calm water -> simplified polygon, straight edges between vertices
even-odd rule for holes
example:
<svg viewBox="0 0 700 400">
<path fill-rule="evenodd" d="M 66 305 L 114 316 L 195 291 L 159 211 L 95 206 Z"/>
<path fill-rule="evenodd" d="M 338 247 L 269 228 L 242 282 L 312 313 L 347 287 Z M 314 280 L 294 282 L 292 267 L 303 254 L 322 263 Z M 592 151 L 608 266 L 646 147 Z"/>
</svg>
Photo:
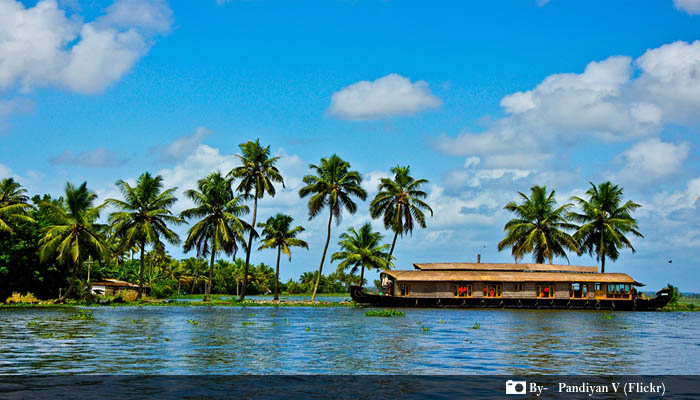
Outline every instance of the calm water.
<svg viewBox="0 0 700 400">
<path fill-rule="evenodd" d="M 580 374 L 608 373 L 621 374 L 700 374 L 700 313 L 613 313 L 614 319 L 606 319 L 603 312 L 562 311 L 405 309 L 406 317 L 373 318 L 364 316 L 365 309 L 344 308 L 198 307 L 174 307 L 112 308 L 92 308 L 95 319 L 91 321 L 74 321 L 69 319 L 76 309 L 0 309 L 0 374 L 50 373 L 211 374 L 369 374 L 382 373 L 405 374 L 543 374 L 547 373 Z M 472 329 L 475 323 L 480 323 L 480 329 Z"/>
</svg>

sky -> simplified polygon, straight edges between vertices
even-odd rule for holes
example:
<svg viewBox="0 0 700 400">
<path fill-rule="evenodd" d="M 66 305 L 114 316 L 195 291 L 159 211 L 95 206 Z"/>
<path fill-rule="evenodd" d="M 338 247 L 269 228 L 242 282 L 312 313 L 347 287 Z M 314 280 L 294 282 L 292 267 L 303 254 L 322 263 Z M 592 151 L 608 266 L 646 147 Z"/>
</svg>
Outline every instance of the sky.
<svg viewBox="0 0 700 400">
<path fill-rule="evenodd" d="M 285 281 L 318 268 L 325 237 L 325 217 L 309 220 L 306 201 L 297 194 L 309 164 L 336 153 L 361 174 L 370 200 L 394 165 L 410 165 L 413 176 L 430 180 L 424 187 L 435 216 L 427 218 L 427 227 L 397 240 L 395 268 L 409 270 L 414 262 L 474 262 L 479 253 L 483 262 L 513 262 L 510 251 L 497 252 L 505 223 L 513 216 L 502 207 L 535 185 L 547 185 L 562 205 L 585 193 L 591 184 L 609 180 L 624 188 L 624 197 L 643 205 L 635 214 L 644 238 L 632 238 L 636 253 L 624 249 L 616 262 L 606 262 L 606 272 L 626 272 L 656 291 L 670 282 L 684 291 L 700 292 L 700 269 L 695 255 L 700 246 L 700 0 L 599 1 L 529 0 L 439 1 L 350 0 L 341 1 L 189 0 L 0 0 L 0 177 L 13 176 L 33 194 L 60 195 L 67 181 L 87 184 L 102 200 L 120 195 L 114 183 L 121 178 L 132 183 L 145 171 L 163 176 L 166 187 L 178 187 L 177 213 L 193 205 L 180 194 L 215 169 L 225 172 L 236 166 L 240 143 L 258 138 L 277 156 L 286 187 L 260 201 L 259 221 L 282 211 L 307 229 L 302 235 L 311 249 L 294 249 L 291 262 L 281 260 L 281 278 Z M 333 229 L 329 253 L 338 252 L 338 235 L 370 221 L 389 243 L 393 235 L 369 217 L 369 199 Z M 276 251 L 254 251 L 250 262 L 274 265 Z M 568 254 L 571 265 L 597 265 L 595 256 Z M 194 256 L 170 245 L 168 249 L 175 257 Z M 337 265 L 326 262 L 323 273 L 334 271 Z M 188 226 L 176 228 L 184 240 Z"/>
</svg>

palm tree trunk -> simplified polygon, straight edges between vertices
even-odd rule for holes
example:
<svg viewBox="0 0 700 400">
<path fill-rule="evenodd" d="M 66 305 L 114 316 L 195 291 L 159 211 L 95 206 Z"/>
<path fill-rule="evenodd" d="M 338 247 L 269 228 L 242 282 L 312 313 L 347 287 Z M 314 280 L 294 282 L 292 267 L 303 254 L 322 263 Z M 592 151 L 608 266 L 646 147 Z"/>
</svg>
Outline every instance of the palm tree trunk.
<svg viewBox="0 0 700 400">
<path fill-rule="evenodd" d="M 243 286 L 241 290 L 240 301 L 244 300 L 246 292 L 247 283 L 247 279 L 251 249 L 257 214 L 257 195 L 254 195 L 254 210 L 251 229 L 246 254 L 246 260 L 244 269 Z"/>
<path fill-rule="evenodd" d="M 603 252 L 601 255 L 601 273 L 605 273 L 605 255 Z"/>
<path fill-rule="evenodd" d="M 145 262 L 144 258 L 145 248 L 145 244 L 143 241 L 140 245 L 140 278 L 139 283 L 138 296 L 139 300 L 141 300 L 143 296 L 144 278 Z"/>
<path fill-rule="evenodd" d="M 68 288 L 64 294 L 57 299 L 57 302 L 63 302 L 70 294 L 75 285 L 76 278 L 77 276 L 77 272 L 79 263 L 74 266 L 71 278 L 71 283 L 70 283 Z"/>
<path fill-rule="evenodd" d="M 181 281 L 182 280 L 178 279 L 178 295 L 180 295 L 181 285 Z"/>
<path fill-rule="evenodd" d="M 390 255 L 390 260 L 393 253 L 397 239 L 398 233 L 398 231 L 396 231 L 394 236 L 391 247 L 389 255 Z"/>
<path fill-rule="evenodd" d="M 216 253 L 212 245 L 211 257 L 210 260 L 210 264 L 208 280 L 205 287 L 205 296 L 204 301 L 209 301 L 210 299 L 211 290 L 212 284 L 215 255 L 215 253 Z"/>
<path fill-rule="evenodd" d="M 316 295 L 318 291 L 322 269 L 325 259 L 330 239 L 331 232 L 332 214 L 333 216 L 332 209 L 329 214 L 328 226 L 327 229 L 327 237 L 324 248 L 319 268 L 319 273 L 317 277 L 311 301 L 314 302 Z"/>
<path fill-rule="evenodd" d="M 278 290 L 279 272 L 279 268 L 281 251 L 281 247 L 279 245 L 278 247 L 278 252 L 277 257 L 276 270 L 274 288 L 274 300 L 277 301 L 279 300 Z"/>
<path fill-rule="evenodd" d="M 364 285 L 364 271 L 365 269 L 363 264 L 361 267 L 360 285 L 362 288 Z"/>
</svg>

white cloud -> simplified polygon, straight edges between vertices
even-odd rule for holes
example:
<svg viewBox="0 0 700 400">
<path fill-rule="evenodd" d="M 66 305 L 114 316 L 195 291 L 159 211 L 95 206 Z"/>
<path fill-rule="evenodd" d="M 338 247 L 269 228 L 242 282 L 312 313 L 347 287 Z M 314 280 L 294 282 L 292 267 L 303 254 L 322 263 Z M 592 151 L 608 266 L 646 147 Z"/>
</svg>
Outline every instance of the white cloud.
<svg viewBox="0 0 700 400">
<path fill-rule="evenodd" d="M 68 17 L 55 0 L 41 0 L 33 7 L 27 8 L 20 2 L 13 0 L 0 0 L 0 89 L 10 89 L 18 85 L 22 92 L 28 92 L 37 87 L 52 86 L 66 88 L 80 93 L 89 94 L 101 92 L 129 71 L 135 62 L 147 52 L 153 34 L 167 32 L 172 22 L 170 9 L 161 1 L 133 0 L 118 0 L 109 7 L 106 14 L 91 22 L 83 22 L 81 18 L 75 15 Z"/>
<path fill-rule="evenodd" d="M 361 81 L 348 86 L 333 94 L 328 112 L 337 117 L 350 120 L 372 120 L 386 118 L 399 115 L 409 115 L 425 110 L 439 107 L 443 102 L 433 94 L 425 81 L 419 81 L 412 83 L 409 79 L 394 73 L 373 81 Z"/>
<path fill-rule="evenodd" d="M 692 125 L 700 122 L 700 40 L 690 43 L 679 41 L 647 51 L 633 62 L 632 57 L 614 56 L 598 62 L 590 62 L 581 73 L 562 73 L 550 75 L 532 89 L 507 95 L 500 101 L 506 116 L 492 121 L 482 132 L 465 131 L 455 136 L 442 135 L 434 143 L 439 152 L 455 156 L 478 157 L 486 168 L 508 168 L 531 169 L 539 166 L 573 143 L 585 141 L 626 141 L 654 137 L 668 124 Z"/>
<path fill-rule="evenodd" d="M 691 15 L 696 15 L 700 14 L 700 0 L 673 0 L 674 5 L 678 9 L 686 12 Z"/>
<path fill-rule="evenodd" d="M 77 154 L 70 150 L 66 150 L 59 155 L 55 156 L 50 159 L 51 164 L 56 165 L 67 165 L 85 167 L 92 167 L 109 168 L 121 166 L 125 164 L 127 160 L 119 157 L 112 152 L 104 148 L 100 148 L 95 150 L 78 153 Z"/>
<path fill-rule="evenodd" d="M 25 113 L 31 111 L 33 108 L 33 103 L 29 100 L 25 98 L 15 98 L 8 100 L 4 100 L 0 99 L 0 131 L 6 127 L 7 119 L 12 115 L 20 113 Z"/>
<path fill-rule="evenodd" d="M 198 127 L 192 134 L 179 137 L 172 142 L 164 146 L 155 146 L 150 149 L 150 153 L 159 153 L 162 161 L 166 162 L 179 161 L 191 154 L 211 132 L 207 129 L 203 127 Z"/>
<path fill-rule="evenodd" d="M 615 177 L 628 181 L 646 182 L 653 181 L 677 172 L 681 167 L 689 154 L 690 146 L 686 143 L 680 143 L 676 145 L 672 143 L 663 142 L 658 139 L 650 139 L 638 143 L 622 153 L 617 157 L 618 161 L 624 164 L 623 170 Z"/>
<path fill-rule="evenodd" d="M 2 164 L 0 164 L 0 179 L 9 177 L 13 176 L 12 170 L 8 167 Z"/>
</svg>

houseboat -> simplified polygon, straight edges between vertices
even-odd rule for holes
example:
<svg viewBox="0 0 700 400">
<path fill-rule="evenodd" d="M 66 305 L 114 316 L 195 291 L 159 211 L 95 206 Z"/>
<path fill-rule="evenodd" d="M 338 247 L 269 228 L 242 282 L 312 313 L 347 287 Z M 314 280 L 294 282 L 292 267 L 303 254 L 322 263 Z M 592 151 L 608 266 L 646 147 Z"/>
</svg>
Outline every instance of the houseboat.
<svg viewBox="0 0 700 400">
<path fill-rule="evenodd" d="M 597 266 L 580 266 L 537 264 L 479 263 L 414 263 L 415 270 L 387 270 L 380 273 L 383 290 L 381 294 L 370 294 L 357 286 L 350 287 L 351 297 L 358 303 L 376 306 L 407 307 L 556 308 L 568 309 L 651 310 L 664 307 L 670 300 L 670 290 L 666 288 L 656 293 L 655 297 L 649 298 L 636 290 L 643 285 L 625 273 L 599 273 Z"/>
</svg>

